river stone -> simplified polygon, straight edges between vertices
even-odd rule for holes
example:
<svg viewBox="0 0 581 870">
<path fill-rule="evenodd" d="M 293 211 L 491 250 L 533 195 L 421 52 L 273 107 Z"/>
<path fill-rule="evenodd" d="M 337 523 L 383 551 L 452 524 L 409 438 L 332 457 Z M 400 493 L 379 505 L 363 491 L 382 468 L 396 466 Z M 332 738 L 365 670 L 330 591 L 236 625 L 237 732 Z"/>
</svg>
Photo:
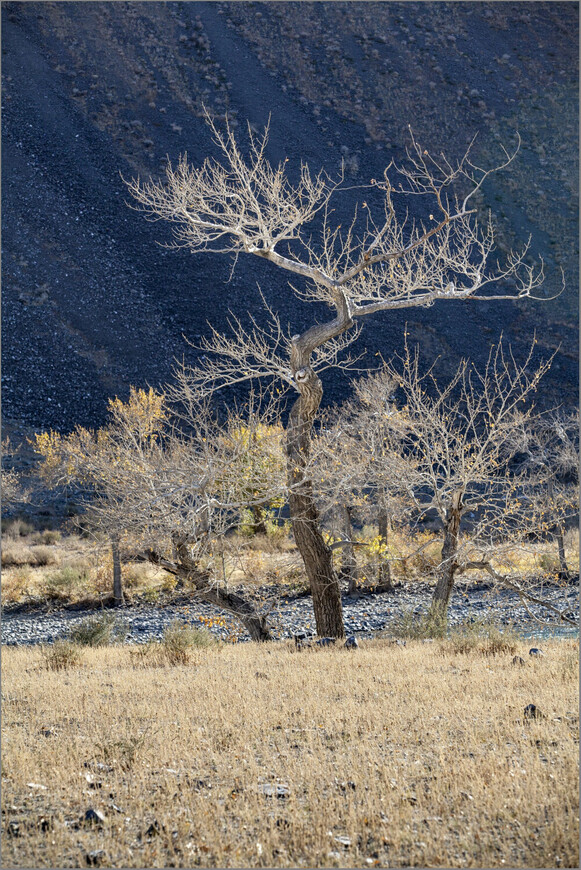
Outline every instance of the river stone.
<svg viewBox="0 0 581 870">
<path fill-rule="evenodd" d="M 344 644 L 344 647 L 348 649 L 355 649 L 359 647 L 359 645 L 356 637 L 354 636 L 349 636 L 346 640 Z"/>
<path fill-rule="evenodd" d="M 87 809 L 83 818 L 83 821 L 90 824 L 98 824 L 100 825 L 104 823 L 106 819 L 104 814 L 100 810 L 96 810 L 92 808 Z"/>
<path fill-rule="evenodd" d="M 537 648 L 531 648 L 529 651 L 529 655 L 532 656 L 541 656 L 541 657 L 545 655 L 543 651 L 541 649 Z"/>
<path fill-rule="evenodd" d="M 538 719 L 545 718 L 545 716 L 542 712 L 535 704 L 530 704 L 525 707 L 524 712 L 524 719 Z"/>
</svg>

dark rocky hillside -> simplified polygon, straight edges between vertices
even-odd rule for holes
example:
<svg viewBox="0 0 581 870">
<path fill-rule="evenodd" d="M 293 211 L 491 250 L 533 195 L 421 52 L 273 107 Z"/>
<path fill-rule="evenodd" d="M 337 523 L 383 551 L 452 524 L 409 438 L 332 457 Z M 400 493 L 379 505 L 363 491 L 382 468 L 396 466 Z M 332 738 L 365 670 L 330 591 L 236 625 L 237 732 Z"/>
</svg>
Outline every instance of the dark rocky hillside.
<svg viewBox="0 0 581 870">
<path fill-rule="evenodd" d="M 542 403 L 577 403 L 578 211 L 578 6 L 574 3 L 448 3 L 6 2 L 2 4 L 3 415 L 8 421 L 60 429 L 104 423 L 108 397 L 127 394 L 129 385 L 157 385 L 170 378 L 173 359 L 196 355 L 182 336 L 194 340 L 207 332 L 207 320 L 223 326 L 228 310 L 257 312 L 262 304 L 258 286 L 294 329 L 305 325 L 315 312 L 289 292 L 285 276 L 266 262 L 241 259 L 231 280 L 228 259 L 166 250 L 156 243 L 170 240 L 169 227 L 149 223 L 129 208 L 122 176 L 158 174 L 184 150 L 198 164 L 213 148 L 201 117 L 204 104 L 216 115 L 229 115 L 243 139 L 247 120 L 258 129 L 271 117 L 270 161 L 288 158 L 291 173 L 302 160 L 335 174 L 343 157 L 349 182 L 362 185 L 404 154 L 410 123 L 420 143 L 457 158 L 478 133 L 475 153 L 480 164 L 492 165 L 520 132 L 523 148 L 510 170 L 487 184 L 479 206 L 492 211 L 498 226 L 500 254 L 532 235 L 532 253 L 547 262 L 546 293 L 557 292 L 564 269 L 567 290 L 553 302 L 447 304 L 377 316 L 365 325 L 359 345 L 388 356 L 402 347 L 404 323 L 428 360 L 441 353 L 444 371 L 466 354 L 480 361 L 503 330 L 520 355 L 536 330 L 540 354 L 562 348 L 542 389 Z M 328 372 L 325 400 L 342 398 L 346 389 L 341 377 Z M 354 193 L 344 193 L 337 201 L 338 219 L 351 213 Z"/>
</svg>

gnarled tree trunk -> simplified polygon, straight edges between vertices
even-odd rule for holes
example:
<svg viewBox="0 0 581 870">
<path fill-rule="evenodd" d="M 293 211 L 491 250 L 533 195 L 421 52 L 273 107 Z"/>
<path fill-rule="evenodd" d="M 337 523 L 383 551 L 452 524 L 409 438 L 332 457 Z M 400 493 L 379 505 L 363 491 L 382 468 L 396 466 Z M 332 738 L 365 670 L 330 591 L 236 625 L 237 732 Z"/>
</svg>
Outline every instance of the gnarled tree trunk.
<svg viewBox="0 0 581 870">
<path fill-rule="evenodd" d="M 286 441 L 290 515 L 295 540 L 302 557 L 310 585 L 318 636 L 345 637 L 339 581 L 334 571 L 331 550 L 324 540 L 321 532 L 319 514 L 314 500 L 312 482 L 306 472 L 307 465 L 310 455 L 310 436 L 314 418 L 320 404 L 323 392 L 320 380 L 310 365 L 310 353 L 320 342 L 321 335 L 329 334 L 329 327 L 314 327 L 302 336 L 293 336 L 291 355 L 291 366 L 296 384 L 300 394 L 292 408 L 288 420 Z"/>
<path fill-rule="evenodd" d="M 153 550 L 147 551 L 147 556 L 150 561 L 177 577 L 178 580 L 191 582 L 197 590 L 199 599 L 207 602 L 234 615 L 245 627 L 253 640 L 260 641 L 272 640 L 272 636 L 268 624 L 267 617 L 259 614 L 252 603 L 248 601 L 239 594 L 222 590 L 212 584 L 211 576 L 208 572 L 200 570 L 191 558 L 185 537 L 175 536 L 174 541 L 174 546 L 177 551 L 179 560 L 175 562 L 166 560 Z"/>
<path fill-rule="evenodd" d="M 441 553 L 441 561 L 438 573 L 438 579 L 432 600 L 431 609 L 432 614 L 440 616 L 445 619 L 454 583 L 454 579 L 458 566 L 456 559 L 459 532 L 462 508 L 462 495 L 459 491 L 453 494 L 450 506 L 447 511 L 444 535 L 444 541 Z"/>
</svg>

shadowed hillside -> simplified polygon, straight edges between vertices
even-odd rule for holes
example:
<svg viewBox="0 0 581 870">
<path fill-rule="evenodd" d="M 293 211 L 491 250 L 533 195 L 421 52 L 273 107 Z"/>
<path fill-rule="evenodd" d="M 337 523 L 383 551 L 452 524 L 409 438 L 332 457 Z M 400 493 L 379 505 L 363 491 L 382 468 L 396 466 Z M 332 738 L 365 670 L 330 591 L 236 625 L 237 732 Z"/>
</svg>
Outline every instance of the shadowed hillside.
<svg viewBox="0 0 581 870">
<path fill-rule="evenodd" d="M 3 407 L 4 417 L 36 426 L 68 429 L 76 424 L 101 425 L 109 396 L 127 394 L 129 385 L 159 384 L 170 377 L 173 358 L 196 355 L 183 336 L 195 341 L 207 332 L 207 321 L 224 326 L 228 307 L 239 314 L 262 307 L 259 286 L 295 332 L 308 323 L 314 308 L 296 300 L 282 274 L 267 262 L 240 259 L 233 276 L 228 258 L 169 251 L 155 243 L 171 240 L 168 226 L 149 223 L 129 208 L 122 176 L 162 174 L 166 161 L 185 151 L 198 164 L 214 149 L 202 118 L 203 104 L 216 116 L 228 115 L 244 142 L 246 119 L 258 129 L 272 118 L 268 158 L 274 162 L 287 157 L 291 175 L 303 160 L 336 175 L 344 159 L 347 181 L 355 186 L 380 176 L 391 158 L 402 159 L 410 125 L 421 144 L 458 158 L 476 134 L 475 157 L 482 166 L 501 160 L 500 142 L 512 147 L 519 131 L 523 144 L 517 162 L 486 185 L 478 207 L 491 210 L 498 226 L 500 254 L 532 236 L 532 254 L 546 260 L 546 291 L 558 292 L 564 269 L 567 290 L 554 302 L 445 304 L 379 315 L 365 324 L 359 347 L 388 356 L 402 347 L 404 324 L 428 361 L 440 353 L 449 369 L 463 353 L 480 361 L 503 329 L 520 354 L 536 329 L 541 353 L 562 348 L 542 388 L 542 402 L 577 402 L 578 208 L 578 6 L 573 3 L 63 3 L 4 3 L 2 7 Z M 326 400 L 343 398 L 346 386 L 340 377 L 328 372 Z M 347 191 L 337 199 L 337 220 L 350 217 L 355 193 Z"/>
</svg>

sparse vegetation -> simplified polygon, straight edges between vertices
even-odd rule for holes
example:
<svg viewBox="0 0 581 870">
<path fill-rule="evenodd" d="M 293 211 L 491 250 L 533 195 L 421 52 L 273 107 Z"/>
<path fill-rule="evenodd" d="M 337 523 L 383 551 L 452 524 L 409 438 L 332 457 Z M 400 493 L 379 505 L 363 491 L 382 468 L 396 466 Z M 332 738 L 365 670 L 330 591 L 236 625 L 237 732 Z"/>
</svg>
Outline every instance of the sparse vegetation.
<svg viewBox="0 0 581 870">
<path fill-rule="evenodd" d="M 74 643 L 80 646 L 87 646 L 91 647 L 104 646 L 116 641 L 120 642 L 126 637 L 126 630 L 123 625 L 115 615 L 110 613 L 104 613 L 97 616 L 88 618 L 72 628 L 69 633 L 70 640 Z"/>
<path fill-rule="evenodd" d="M 293 644 L 214 645 L 199 651 L 195 666 L 171 667 L 167 660 L 151 669 L 138 667 L 137 650 L 115 646 L 84 650 L 85 667 L 47 671 L 42 651 L 7 648 L 2 655 L 3 731 L 2 797 L 3 864 L 12 867 L 79 867 L 87 854 L 102 849 L 104 866 L 117 867 L 472 867 L 578 867 L 578 642 L 543 642 L 544 658 L 530 659 L 522 641 L 516 647 L 528 666 L 516 669 L 509 651 L 485 656 L 477 646 L 459 655 L 433 644 L 409 641 L 403 649 L 376 638 L 352 653 L 338 647 L 296 653 Z M 523 723 L 523 709 L 533 702 L 547 716 Z M 82 821 L 89 807 L 103 814 L 104 820 L 91 825 Z"/>
<path fill-rule="evenodd" d="M 76 667 L 82 662 L 82 654 L 76 644 L 68 640 L 62 639 L 58 639 L 51 645 L 46 645 L 41 648 L 41 653 L 45 668 L 52 671 L 61 671 Z"/>
<path fill-rule="evenodd" d="M 80 568 L 69 565 L 61 568 L 46 575 L 45 582 L 45 593 L 48 600 L 70 600 L 74 593 L 81 587 L 87 588 L 89 577 L 88 569 Z"/>
<path fill-rule="evenodd" d="M 509 626 L 500 626 L 487 618 L 473 619 L 452 628 L 439 646 L 442 651 L 453 654 L 466 654 L 475 652 L 487 656 L 493 656 L 503 654 L 514 654 L 519 643 L 518 634 Z"/>
<path fill-rule="evenodd" d="M 393 632 L 395 636 L 401 639 L 417 640 L 443 638 L 446 634 L 447 627 L 447 623 L 445 615 L 431 611 L 432 610 L 419 612 L 411 610 L 402 612 L 396 623 Z"/>
<path fill-rule="evenodd" d="M 209 632 L 204 629 L 193 628 L 176 620 L 169 625 L 164 631 L 161 644 L 165 656 L 169 665 L 183 665 L 189 662 L 192 651 L 197 648 L 205 648 L 215 644 L 215 640 Z"/>
</svg>

